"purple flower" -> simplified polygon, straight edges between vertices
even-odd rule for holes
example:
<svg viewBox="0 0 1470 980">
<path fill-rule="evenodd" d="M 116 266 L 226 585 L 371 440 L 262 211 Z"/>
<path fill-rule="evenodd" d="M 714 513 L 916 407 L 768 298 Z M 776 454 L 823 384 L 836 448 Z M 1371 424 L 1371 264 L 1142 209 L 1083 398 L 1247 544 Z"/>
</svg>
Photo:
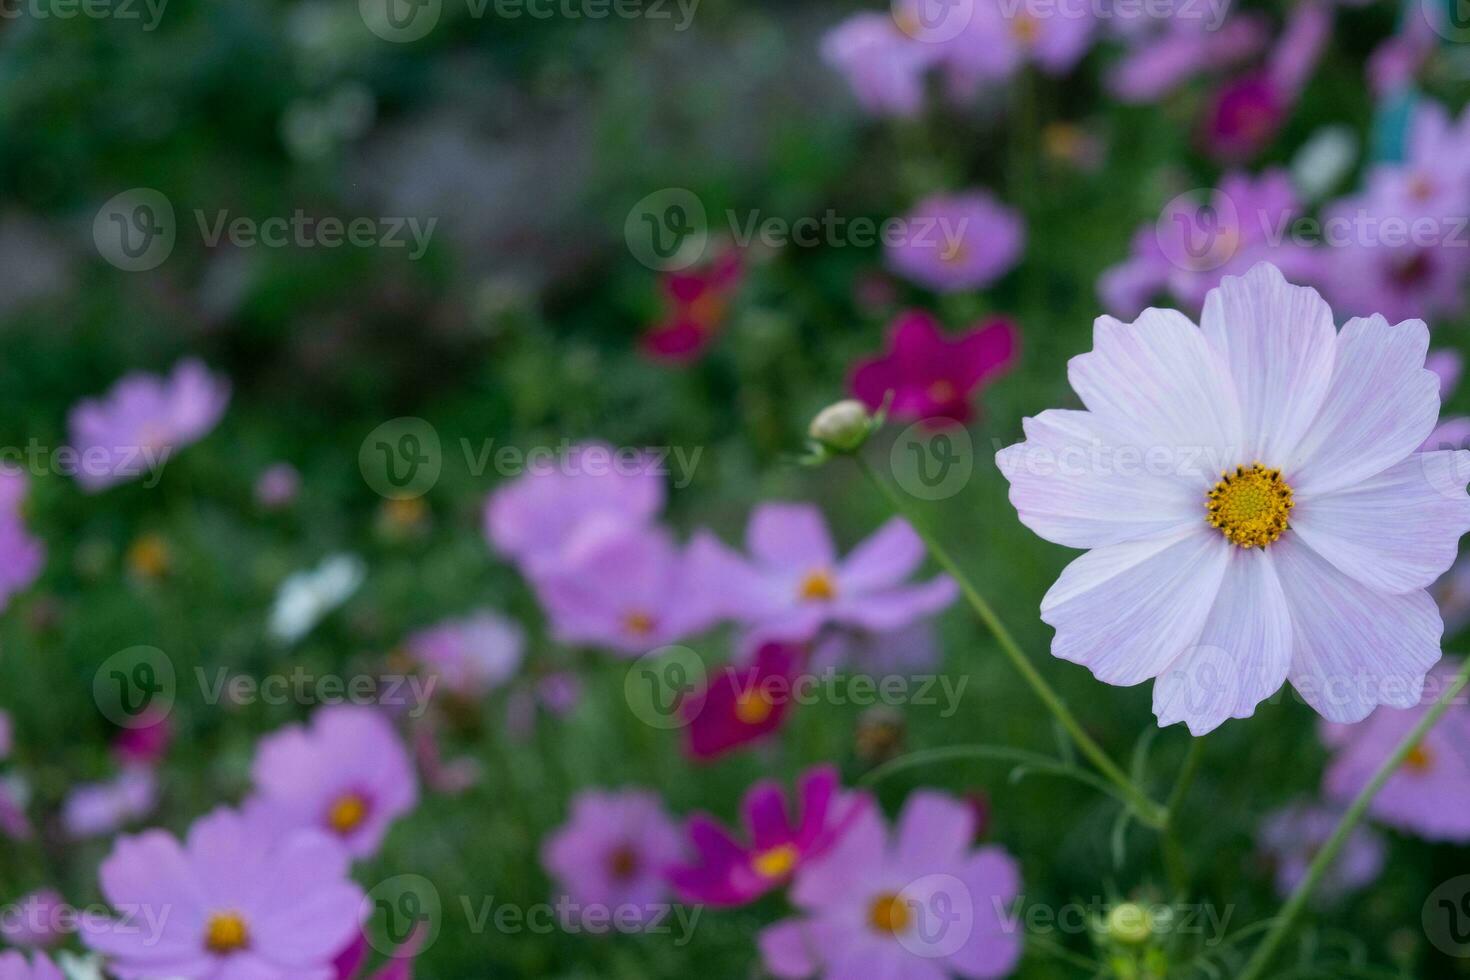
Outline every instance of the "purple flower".
<svg viewBox="0 0 1470 980">
<path fill-rule="evenodd" d="M 1369 815 L 1383 823 L 1433 841 L 1470 842 L 1470 711 L 1463 694 L 1415 748 L 1370 804 Z M 1335 751 L 1324 775 L 1324 796 L 1344 804 L 1351 801 L 1443 692 L 1458 668 L 1446 660 L 1431 675 L 1419 704 L 1406 710 L 1379 709 L 1362 722 L 1349 726 L 1324 726 L 1324 738 Z"/>
<path fill-rule="evenodd" d="M 210 373 L 198 359 L 181 360 L 169 378 L 137 373 L 124 376 L 104 397 L 80 401 L 69 414 L 70 439 L 81 458 L 76 478 L 85 491 L 94 492 L 158 471 L 176 451 L 197 441 L 213 429 L 222 416 L 230 397 L 228 382 Z"/>
<path fill-rule="evenodd" d="M 10 945 L 39 948 L 54 946 L 62 941 L 67 931 L 67 924 L 75 920 L 76 910 L 69 906 L 59 892 L 49 887 L 25 895 L 10 906 L 10 914 L 0 918 L 0 938 Z"/>
<path fill-rule="evenodd" d="M 445 621 L 411 634 L 406 640 L 407 650 L 449 690 L 466 698 L 477 699 L 502 686 L 515 674 L 524 656 L 525 634 L 518 625 L 490 610 L 480 610 L 463 618 Z"/>
<path fill-rule="evenodd" d="M 924 544 L 906 522 L 895 517 L 840 560 L 820 511 L 812 505 L 769 503 L 755 509 L 747 526 L 746 543 L 750 559 L 737 555 L 706 531 L 697 535 L 690 549 L 703 569 L 702 578 L 721 584 L 725 613 L 747 625 L 758 638 L 803 642 L 812 639 L 823 625 L 835 624 L 879 633 L 896 630 L 948 607 L 959 593 L 952 579 L 942 575 L 919 585 L 903 584 L 924 559 Z"/>
<path fill-rule="evenodd" d="M 1288 680 L 1319 713 L 1334 721 L 1359 721 L 1381 703 L 1401 708 L 1417 704 L 1426 674 L 1441 657 L 1442 621 L 1426 589 L 1452 564 L 1470 520 L 1470 452 L 1417 452 L 1437 418 L 1439 378 L 1423 367 L 1430 337 L 1422 321 L 1390 325 L 1382 316 L 1350 320 L 1338 332 L 1332 311 L 1313 289 L 1292 285 L 1264 262 L 1242 277 L 1228 277 L 1206 297 L 1200 327 L 1175 311 L 1149 309 L 1130 325 L 1104 316 L 1096 321 L 1092 351 L 1071 359 L 1068 377 L 1087 410 L 1052 410 L 1023 422 L 1027 441 L 1000 451 L 997 458 L 1021 521 L 1048 541 L 1089 550 L 1070 564 L 1042 601 L 1041 618 L 1055 629 L 1053 656 L 1085 666 L 1104 683 L 1128 687 L 1154 678 L 1154 711 L 1163 725 L 1184 721 L 1197 736 L 1233 717 L 1245 718 Z"/>
<path fill-rule="evenodd" d="M 259 506 L 267 510 L 277 510 L 289 506 L 298 496 L 301 485 L 301 477 L 299 471 L 289 463 L 278 462 L 269 466 L 260 473 L 254 486 L 254 497 Z"/>
<path fill-rule="evenodd" d="M 22 953 L 12 952 L 0 953 L 0 980 L 65 980 L 64 975 L 44 953 L 34 953 L 29 964 Z"/>
<path fill-rule="evenodd" d="M 557 639 L 562 643 L 590 645 L 634 657 L 706 629 L 717 619 L 715 582 L 701 577 L 693 552 L 682 550 L 664 529 L 600 517 L 584 524 L 563 550 L 557 562 L 534 572 L 531 579 Z"/>
<path fill-rule="evenodd" d="M 84 917 L 81 937 L 89 947 L 109 958 L 109 971 L 122 980 L 151 980 L 163 976 L 188 980 L 334 980 L 333 959 L 357 934 L 363 908 L 363 893 L 348 876 L 349 855 L 325 834 L 303 830 L 279 838 L 275 828 L 223 807 L 193 824 L 184 843 L 160 829 L 119 839 L 99 870 L 101 889 L 109 904 L 132 915 L 111 923 Z"/>
<path fill-rule="evenodd" d="M 895 273 L 939 293 L 984 288 L 1014 267 L 1021 255 L 1025 240 L 1025 225 L 1019 213 L 1001 204 L 989 192 L 973 191 L 959 194 L 929 196 L 915 205 L 902 219 L 906 233 L 901 241 L 885 243 L 887 262 Z"/>
<path fill-rule="evenodd" d="M 157 778 L 150 768 L 135 766 L 126 769 L 109 782 L 80 784 L 70 791 L 63 807 L 62 825 L 73 839 L 109 835 L 126 825 L 147 816 L 157 804 Z"/>
<path fill-rule="evenodd" d="M 1288 897 L 1302 880 L 1309 866 L 1335 830 L 1341 816 L 1341 810 L 1313 803 L 1298 803 L 1275 811 L 1264 818 L 1257 834 L 1259 846 L 1273 871 L 1276 890 L 1282 898 Z M 1386 861 L 1386 848 L 1380 836 L 1367 827 L 1359 826 L 1349 836 L 1342 851 L 1320 883 L 1315 898 L 1324 901 L 1331 901 L 1359 890 L 1376 880 Z"/>
<path fill-rule="evenodd" d="M 28 532 L 23 519 L 22 509 L 28 489 L 28 480 L 24 473 L 8 467 L 0 467 L 0 611 L 4 610 L 12 596 L 30 586 L 40 574 L 44 565 L 46 551 L 43 543 Z"/>
<path fill-rule="evenodd" d="M 1015 967 L 1023 950 L 1019 924 L 1007 920 L 1005 907 L 1020 894 L 1019 868 L 1013 858 L 999 847 L 972 848 L 976 820 L 973 809 L 964 802 L 934 791 L 911 794 L 890 837 L 876 808 L 865 809 L 845 836 L 824 856 L 801 869 L 789 895 L 802 916 L 774 924 L 758 936 L 764 966 L 778 978 L 884 977 L 890 980 L 936 980 L 955 975 L 971 979 L 1007 976 Z"/>
<path fill-rule="evenodd" d="M 303 827 L 323 830 L 339 839 L 353 857 L 368 857 L 377 850 L 392 821 L 414 809 L 418 800 L 417 780 L 406 749 L 386 717 L 374 708 L 346 705 L 322 707 L 315 712 L 309 726 L 291 725 L 260 741 L 251 770 L 258 796 L 252 802 L 254 809 L 265 813 L 283 829 Z"/>
<path fill-rule="evenodd" d="M 963 99 L 985 83 L 1008 79 L 1029 62 L 1051 75 L 1063 75 L 1070 71 L 1092 46 L 1097 26 L 1096 18 L 1086 9 L 1054 7 L 1048 16 L 1038 16 L 1027 10 L 1027 5 L 1007 3 L 1002 0 L 975 0 L 972 11 L 955 38 L 943 43 L 928 42 L 928 46 L 941 46 L 951 94 Z M 914 0 L 900 6 L 917 25 L 933 16 L 931 12 L 913 13 L 925 0 Z M 951 5 L 944 11 L 951 17 L 961 17 L 966 10 L 965 5 Z M 919 25 L 914 31 L 922 35 L 924 29 Z"/>
<path fill-rule="evenodd" d="M 1012 322 L 998 318 L 951 339 L 945 336 L 934 316 L 922 311 L 910 311 L 899 316 L 891 328 L 888 353 L 863 360 L 854 366 L 849 387 L 853 394 L 876 412 L 893 392 L 889 409 L 894 418 L 965 423 L 972 416 L 972 394 L 1010 369 L 1017 353 L 1018 335 Z"/>
<path fill-rule="evenodd" d="M 0 760 L 7 759 L 13 748 L 13 724 L 12 719 L 8 712 L 0 710 Z"/>
<path fill-rule="evenodd" d="M 799 869 L 823 856 L 853 824 L 864 808 L 872 805 L 870 797 L 854 794 L 840 799 L 838 773 L 829 765 L 808 770 L 800 779 L 797 791 L 799 809 L 795 821 L 788 812 L 781 787 L 775 781 L 764 781 L 749 789 L 742 804 L 746 842 L 738 841 L 711 817 L 698 813 L 688 820 L 686 831 L 696 857 L 689 863 L 675 866 L 669 873 L 670 881 L 683 901 L 718 906 L 742 906 L 787 883 Z"/>
<path fill-rule="evenodd" d="M 1457 388 L 1463 372 L 1463 358 L 1460 353 L 1451 349 L 1444 349 L 1430 352 L 1426 359 L 1426 368 L 1434 372 L 1440 381 L 1440 397 L 1442 402 L 1448 401 Z"/>
<path fill-rule="evenodd" d="M 798 648 L 776 643 L 766 643 L 760 647 L 751 663 L 743 667 L 728 666 L 716 673 L 702 690 L 682 704 L 688 755 L 697 760 L 707 761 L 771 735 L 781 727 L 792 703 L 792 686 L 796 678 L 802 652 Z"/>
<path fill-rule="evenodd" d="M 0 777 L 0 833 L 14 840 L 25 841 L 32 839 L 34 831 L 25 810 L 29 802 L 30 793 L 28 784 L 17 774 L 6 777 Z"/>
<path fill-rule="evenodd" d="M 618 450 L 600 442 L 579 445 L 553 460 L 528 462 L 525 474 L 490 494 L 484 513 L 485 534 L 495 549 L 528 570 L 556 562 L 576 531 L 595 516 L 637 526 L 650 522 L 664 506 L 664 483 L 647 454 Z"/>
<path fill-rule="evenodd" d="M 888 14 L 858 13 L 832 29 L 822 38 L 821 53 L 824 60 L 844 76 L 861 106 L 872 114 L 902 117 L 918 116 L 924 106 L 924 74 L 938 59 L 940 51 L 905 34 Z"/>
<path fill-rule="evenodd" d="M 1434 321 L 1455 317 L 1464 310 L 1465 281 L 1470 274 L 1470 250 L 1439 238 L 1453 233 L 1454 223 L 1426 215 L 1405 215 L 1365 194 L 1339 201 L 1326 210 L 1324 228 L 1338 228 L 1323 261 L 1323 287 L 1333 304 L 1351 316 L 1378 312 L 1391 319 L 1412 318 Z M 1416 242 L 1415 225 L 1430 232 Z"/>
<path fill-rule="evenodd" d="M 562 899 L 557 904 L 566 924 L 574 924 L 591 932 L 606 931 L 610 922 L 646 924 L 659 914 L 659 907 L 669 900 L 666 870 L 681 857 L 679 830 L 655 794 L 637 790 L 609 791 L 586 790 L 573 797 L 570 819 L 544 840 L 541 863 L 554 880 Z"/>
<path fill-rule="evenodd" d="M 1108 79 L 1109 88 L 1124 102 L 1143 103 L 1159 101 L 1200 72 L 1221 70 L 1252 58 L 1264 49 L 1269 41 L 1268 27 L 1262 18 L 1251 15 L 1233 16 L 1216 30 L 1211 30 L 1204 19 L 1172 17 L 1157 19 L 1157 29 L 1138 31 L 1133 34 L 1128 54 L 1114 67 Z"/>
<path fill-rule="evenodd" d="M 1134 236 L 1132 257 L 1104 272 L 1097 285 L 1103 305 L 1116 317 L 1136 317 L 1157 296 L 1165 294 L 1189 310 L 1199 310 L 1208 291 L 1216 287 L 1225 275 L 1240 275 L 1261 261 L 1270 261 L 1294 280 L 1311 280 L 1318 276 L 1318 261 L 1313 250 L 1288 240 L 1290 226 L 1302 209 L 1287 173 L 1279 168 L 1266 171 L 1256 178 L 1242 172 L 1228 173 L 1208 200 L 1196 203 L 1179 197 L 1170 202 L 1157 222 L 1140 227 Z"/>
</svg>

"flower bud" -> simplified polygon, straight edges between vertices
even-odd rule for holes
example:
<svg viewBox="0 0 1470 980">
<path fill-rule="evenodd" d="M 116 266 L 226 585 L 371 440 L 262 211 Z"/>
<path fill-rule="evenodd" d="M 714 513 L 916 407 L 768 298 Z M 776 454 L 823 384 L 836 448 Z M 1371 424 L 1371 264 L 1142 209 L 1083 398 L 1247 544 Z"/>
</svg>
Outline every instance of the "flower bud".
<svg viewBox="0 0 1470 980">
<path fill-rule="evenodd" d="M 873 420 L 866 406 L 861 402 L 854 399 L 846 399 L 826 407 L 814 417 L 809 427 L 808 433 L 812 439 L 834 452 L 849 453 L 861 447 L 871 432 Z"/>
<path fill-rule="evenodd" d="M 1145 906 L 1132 902 L 1124 902 L 1113 907 L 1107 915 L 1105 927 L 1108 935 L 1118 942 L 1129 945 L 1139 945 L 1149 940 L 1153 932 L 1153 919 L 1151 913 Z"/>
</svg>

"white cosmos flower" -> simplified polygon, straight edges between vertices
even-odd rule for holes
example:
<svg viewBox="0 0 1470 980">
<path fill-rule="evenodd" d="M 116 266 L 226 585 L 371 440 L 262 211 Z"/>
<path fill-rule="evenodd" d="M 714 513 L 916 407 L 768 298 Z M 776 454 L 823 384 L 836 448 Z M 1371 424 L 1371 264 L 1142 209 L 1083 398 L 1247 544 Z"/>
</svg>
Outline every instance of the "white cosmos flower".
<svg viewBox="0 0 1470 980">
<path fill-rule="evenodd" d="M 1163 726 L 1183 720 L 1197 736 L 1233 717 L 1248 717 L 1288 679 L 1306 701 L 1333 722 L 1358 722 L 1380 703 L 1406 709 L 1419 703 L 1425 675 L 1441 656 L 1442 618 L 1425 588 L 1450 566 L 1470 521 L 1470 451 L 1418 452 L 1439 412 L 1438 378 L 1424 367 L 1429 330 L 1417 319 L 1390 326 L 1382 316 L 1352 319 L 1338 332 L 1331 311 L 1315 290 L 1288 284 L 1276 267 L 1262 263 L 1242 277 L 1227 277 L 1206 298 L 1199 328 L 1179 312 L 1149 308 L 1131 325 L 1103 316 L 1096 321 L 1093 350 L 1070 361 L 1068 378 L 1087 410 L 1049 410 L 1024 421 L 1025 442 L 1002 449 L 997 458 L 1022 522 L 1047 540 L 1088 551 L 1069 565 L 1042 601 L 1041 618 L 1055 628 L 1053 655 L 1088 667 L 1100 681 L 1125 687 L 1155 678 L 1154 711 Z"/>
<path fill-rule="evenodd" d="M 317 568 L 293 573 L 280 585 L 271 612 L 268 630 L 273 638 L 286 643 L 295 643 L 312 630 L 319 622 L 353 595 L 366 578 L 366 564 L 360 557 L 349 554 L 335 554 L 324 559 Z"/>
</svg>

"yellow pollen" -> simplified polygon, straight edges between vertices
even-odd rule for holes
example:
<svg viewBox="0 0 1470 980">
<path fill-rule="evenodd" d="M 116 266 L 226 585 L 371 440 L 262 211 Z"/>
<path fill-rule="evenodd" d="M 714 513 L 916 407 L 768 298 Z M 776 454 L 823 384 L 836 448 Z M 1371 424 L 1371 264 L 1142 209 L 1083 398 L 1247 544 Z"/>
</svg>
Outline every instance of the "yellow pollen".
<svg viewBox="0 0 1470 980">
<path fill-rule="evenodd" d="M 329 809 L 327 816 L 327 824 L 332 830 L 341 835 L 351 834 L 366 820 L 369 808 L 366 799 L 357 793 L 347 793 L 338 798 Z"/>
<path fill-rule="evenodd" d="M 1434 763 L 1433 755 L 1421 742 L 1413 747 L 1405 757 L 1404 766 L 1412 772 L 1423 773 L 1431 769 Z"/>
<path fill-rule="evenodd" d="M 1228 541 L 1242 548 L 1265 547 L 1278 539 L 1289 526 L 1288 517 L 1294 506 L 1292 489 L 1282 478 L 1279 470 L 1266 468 L 1257 461 L 1249 467 L 1239 466 L 1234 470 L 1222 473 L 1222 478 L 1206 496 L 1207 522 L 1221 532 Z"/>
<path fill-rule="evenodd" d="M 792 844 L 783 844 L 755 855 L 751 863 L 758 874 L 768 879 L 775 879 L 784 877 L 793 869 L 799 856 L 797 849 Z"/>
<path fill-rule="evenodd" d="M 228 954 L 246 948 L 249 944 L 249 930 L 243 917 L 237 912 L 230 911 L 212 914 L 206 928 L 205 944 L 210 951 L 219 954 Z"/>
<path fill-rule="evenodd" d="M 752 690 L 740 694 L 736 699 L 734 709 L 736 718 L 743 723 L 749 725 L 758 725 L 765 721 L 770 715 L 774 706 L 769 696 L 762 690 Z"/>
<path fill-rule="evenodd" d="M 926 392 L 931 401 L 938 403 L 945 403 L 953 401 L 957 396 L 957 391 L 953 383 L 944 379 L 940 379 L 931 383 L 927 388 Z"/>
<path fill-rule="evenodd" d="M 1014 38 L 1024 45 L 1029 46 L 1035 44 L 1040 34 L 1039 25 L 1028 15 L 1018 12 L 1012 21 L 1011 32 Z"/>
<path fill-rule="evenodd" d="M 798 590 L 798 595 L 801 600 L 810 601 L 829 601 L 835 599 L 837 594 L 836 582 L 831 572 L 825 569 L 818 569 L 807 574 L 803 579 Z"/>
<path fill-rule="evenodd" d="M 905 903 L 896 893 L 884 893 L 876 898 L 872 903 L 869 910 L 869 924 L 875 931 L 896 935 L 907 931 L 911 922 L 911 914 Z"/>
<path fill-rule="evenodd" d="M 640 610 L 636 610 L 627 614 L 624 618 L 624 626 L 627 631 L 635 636 L 641 637 L 646 636 L 653 632 L 656 624 L 655 618 L 649 613 Z"/>
</svg>

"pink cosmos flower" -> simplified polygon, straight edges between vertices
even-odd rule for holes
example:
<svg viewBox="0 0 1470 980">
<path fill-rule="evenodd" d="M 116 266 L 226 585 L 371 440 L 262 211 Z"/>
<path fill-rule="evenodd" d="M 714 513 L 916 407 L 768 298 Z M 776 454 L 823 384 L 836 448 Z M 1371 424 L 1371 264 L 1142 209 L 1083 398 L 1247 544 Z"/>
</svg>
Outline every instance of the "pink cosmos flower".
<svg viewBox="0 0 1470 980">
<path fill-rule="evenodd" d="M 716 672 L 703 690 L 692 695 L 680 708 L 685 719 L 686 750 L 693 759 L 707 761 L 770 735 L 781 727 L 792 703 L 792 686 L 799 670 L 802 650 L 788 645 L 768 643 L 760 647 L 751 663 L 745 667 L 728 666 Z"/>
<path fill-rule="evenodd" d="M 93 916 L 82 919 L 82 941 L 109 959 L 108 970 L 122 980 L 154 980 L 163 976 L 185 980 L 336 980 L 333 960 L 359 930 L 365 896 L 348 875 L 349 856 L 337 843 L 317 831 L 301 830 L 281 838 L 273 827 L 223 807 L 194 823 L 183 843 L 161 829 L 119 839 L 99 870 L 101 889 L 109 904 L 135 914 L 113 922 L 99 922 Z"/>
<path fill-rule="evenodd" d="M 82 459 L 76 477 L 83 489 L 93 493 L 156 471 L 178 450 L 201 439 L 217 425 L 231 396 L 228 382 L 210 373 L 198 359 L 181 360 L 168 378 L 136 373 L 123 377 L 104 397 L 80 401 L 69 414 L 70 439 Z"/>
<path fill-rule="evenodd" d="M 974 0 L 973 9 L 956 38 L 940 45 L 952 95 L 963 98 L 985 83 L 1008 79 L 1029 62 L 1051 76 L 1070 72 L 1093 45 L 1098 20 L 1086 9 L 1056 5 L 1047 16 L 1038 16 L 1027 10 L 1027 4 L 1010 4 L 1001 0 Z M 911 0 L 898 6 L 901 11 L 926 7 L 925 0 Z M 948 16 L 963 17 L 967 9 L 963 4 L 946 7 Z M 907 14 L 920 24 L 919 17 L 932 18 L 932 12 Z"/>
<path fill-rule="evenodd" d="M 669 880 L 684 902 L 720 906 L 742 906 L 787 883 L 798 870 L 817 860 L 838 842 L 872 800 L 858 793 L 839 799 L 839 778 L 835 767 L 822 766 L 807 770 L 798 783 L 799 812 L 794 822 L 787 809 L 782 788 L 774 781 L 761 781 L 748 791 L 742 804 L 747 844 L 737 840 L 709 815 L 697 814 L 687 820 L 686 832 L 696 857 L 690 863 L 677 865 L 669 871 Z"/>
<path fill-rule="evenodd" d="M 1096 321 L 1093 350 L 1070 361 L 1069 377 L 1086 410 L 1051 410 L 1024 422 L 1027 441 L 1001 450 L 997 459 L 1022 522 L 1049 541 L 1089 551 L 1070 564 L 1042 602 L 1042 619 L 1055 628 L 1053 655 L 1086 666 L 1105 683 L 1129 686 L 1154 678 L 1154 711 L 1163 725 L 1184 721 L 1197 736 L 1233 717 L 1247 717 L 1287 679 L 1319 713 L 1334 721 L 1359 721 L 1380 704 L 1403 708 L 1417 704 L 1426 674 L 1439 659 L 1442 622 L 1426 588 L 1453 563 L 1460 537 L 1470 526 L 1470 452 L 1417 452 L 1439 414 L 1438 378 L 1424 367 L 1429 332 L 1421 321 L 1391 325 L 1380 316 L 1351 320 L 1338 332 L 1330 308 L 1313 289 L 1290 285 L 1273 266 L 1261 263 L 1243 277 L 1228 277 L 1206 297 L 1200 328 L 1175 311 L 1148 309 L 1131 325 L 1103 316 Z"/>
<path fill-rule="evenodd" d="M 26 529 L 22 512 L 25 497 L 28 491 L 28 480 L 23 472 L 9 467 L 0 467 L 0 611 L 4 610 L 12 596 L 26 589 L 39 577 L 44 565 L 46 552 L 44 544 Z"/>
<path fill-rule="evenodd" d="M 148 815 L 157 804 L 157 778 L 152 769 L 136 766 L 124 770 L 119 776 L 108 782 L 79 784 L 73 787 L 65 800 L 62 816 L 62 824 L 68 835 L 74 838 L 105 836 Z"/>
<path fill-rule="evenodd" d="M 154 713 L 151 718 L 141 719 L 131 727 L 119 729 L 112 741 L 113 754 L 126 766 L 138 766 L 147 767 L 156 766 L 166 754 L 173 738 L 173 725 L 166 713 Z"/>
<path fill-rule="evenodd" d="M 479 699 L 505 684 L 519 668 L 524 654 L 525 636 L 519 625 L 486 608 L 459 619 L 448 620 L 413 633 L 404 641 L 408 650 L 446 689 L 466 698 Z"/>
<path fill-rule="evenodd" d="M 627 656 L 636 656 L 699 632 L 713 624 L 718 616 L 712 582 L 701 577 L 701 566 L 661 528 L 631 525 L 616 519 L 597 519 L 587 522 L 568 543 L 558 563 L 533 575 L 533 584 L 559 642 L 591 645 Z"/>
<path fill-rule="evenodd" d="M 353 857 L 368 857 L 377 851 L 393 820 L 411 811 L 419 801 L 417 781 L 408 752 L 385 716 L 374 708 L 352 705 L 336 705 L 317 709 L 308 725 L 291 725 L 260 740 L 251 771 L 257 795 L 251 802 L 252 812 L 284 829 L 301 827 L 318 829 L 337 837 Z"/>
<path fill-rule="evenodd" d="M 821 40 L 821 55 L 824 61 L 843 75 L 861 106 L 871 114 L 913 118 L 923 110 L 925 73 L 937 62 L 943 52 L 935 46 L 918 42 L 899 28 L 893 17 L 886 13 L 858 13 L 831 29 Z"/>
<path fill-rule="evenodd" d="M 934 195 L 919 202 L 902 218 L 905 233 L 901 241 L 885 243 L 887 262 L 895 273 L 936 292 L 952 292 L 985 288 L 1014 267 L 1021 255 L 1025 240 L 1025 225 L 1020 215 L 983 190 L 952 195 Z"/>
<path fill-rule="evenodd" d="M 8 712 L 0 710 L 0 762 L 9 757 L 13 747 L 13 722 Z"/>
<path fill-rule="evenodd" d="M 1283 899 L 1292 894 L 1305 876 L 1308 868 L 1338 825 L 1341 815 L 1335 808 L 1313 803 L 1299 803 L 1273 811 L 1264 818 L 1257 834 L 1258 844 L 1273 873 L 1276 891 Z M 1333 862 L 1314 896 L 1318 901 L 1328 902 L 1355 892 L 1373 883 L 1382 871 L 1386 858 L 1386 847 L 1381 837 L 1370 828 L 1359 825 L 1350 835 L 1337 859 Z"/>
<path fill-rule="evenodd" d="M 694 361 L 705 352 L 723 327 L 730 302 L 743 276 L 743 263 L 738 252 L 727 249 L 696 269 L 666 273 L 661 282 L 666 309 L 662 319 L 642 337 L 642 350 L 651 358 L 669 363 L 682 364 Z"/>
<path fill-rule="evenodd" d="M 1134 103 L 1157 102 L 1202 72 L 1219 71 L 1253 58 L 1265 49 L 1270 39 L 1268 27 L 1263 18 L 1247 14 L 1234 16 L 1212 31 L 1204 18 L 1160 18 L 1155 21 L 1156 29 L 1138 31 L 1131 35 L 1129 51 L 1108 75 L 1108 86 L 1122 101 Z"/>
<path fill-rule="evenodd" d="M 586 790 L 573 797 L 570 819 L 545 840 L 542 850 L 542 864 L 554 880 L 562 898 L 557 904 L 566 921 L 592 932 L 608 930 L 611 921 L 645 925 L 670 898 L 665 871 L 681 857 L 679 830 L 655 794 L 637 790 L 609 791 Z"/>
<path fill-rule="evenodd" d="M 1463 693 L 1411 753 L 1370 804 L 1369 814 L 1379 822 L 1434 841 L 1470 843 L 1470 708 Z M 1323 725 L 1323 738 L 1335 752 L 1322 780 L 1324 796 L 1344 804 L 1351 801 L 1440 696 L 1458 668 L 1446 660 L 1432 674 L 1419 703 L 1404 711 L 1377 710 L 1359 725 Z"/>
<path fill-rule="evenodd" d="M 1135 317 L 1157 296 L 1166 294 L 1191 311 L 1199 310 L 1208 291 L 1216 287 L 1225 275 L 1240 275 L 1261 261 L 1271 261 L 1295 282 L 1319 277 L 1319 260 L 1313 250 L 1290 239 L 1291 223 L 1303 212 L 1287 172 L 1275 167 L 1255 177 L 1239 171 L 1227 174 L 1208 200 L 1195 202 L 1175 197 L 1157 221 L 1138 228 L 1133 243 L 1133 254 L 1126 261 L 1107 270 L 1098 281 L 1098 293 L 1105 307 L 1116 317 Z"/>
<path fill-rule="evenodd" d="M 1005 976 L 1013 971 L 1023 951 L 1020 924 L 1007 921 L 1007 907 L 1020 893 L 1019 869 L 1014 859 L 999 847 L 972 848 L 975 828 L 973 810 L 964 802 L 934 791 L 919 791 L 909 797 L 890 836 L 876 807 L 865 809 L 840 841 L 825 855 L 800 870 L 789 895 L 802 916 L 777 923 L 759 934 L 758 943 L 766 969 L 782 980 L 819 976 L 834 980 L 851 977 L 882 977 L 897 980 L 937 980 L 956 975 L 972 980 Z"/>
<path fill-rule="evenodd" d="M 259 506 L 267 510 L 278 510 L 289 506 L 298 496 L 301 485 L 301 477 L 299 471 L 289 463 L 278 462 L 269 466 L 260 473 L 254 486 L 254 497 Z"/>
<path fill-rule="evenodd" d="M 0 953 L 0 980 L 65 980 L 64 975 L 44 953 L 34 953 L 29 964 L 22 953 L 12 952 Z"/>
<path fill-rule="evenodd" d="M 580 444 L 554 460 L 529 462 L 525 473 L 490 494 L 483 514 L 486 538 L 498 552 L 529 570 L 548 564 L 555 564 L 573 533 L 592 517 L 608 517 L 636 526 L 651 522 L 664 505 L 665 487 L 656 467 L 645 456 L 596 442 Z"/>
<path fill-rule="evenodd" d="M 925 559 L 922 541 L 906 522 L 895 517 L 840 560 L 820 510 L 808 504 L 767 503 L 755 508 L 747 527 L 746 544 L 750 559 L 733 552 L 707 531 L 697 534 L 690 548 L 705 580 L 721 584 L 723 612 L 745 624 L 757 638 L 804 642 L 812 639 L 824 625 L 836 624 L 879 633 L 896 630 L 948 607 L 959 594 L 954 581 L 942 575 L 920 585 L 903 584 Z"/>
<path fill-rule="evenodd" d="M 1398 215 L 1408 219 L 1421 217 L 1458 218 L 1470 208 L 1470 108 L 1455 121 L 1439 103 L 1424 98 L 1416 102 L 1407 128 L 1404 161 L 1377 164 L 1367 176 L 1364 207 L 1371 212 Z"/>
<path fill-rule="evenodd" d="M 76 912 L 55 889 L 45 888 L 28 894 L 10 904 L 8 916 L 0 917 L 0 938 L 10 945 L 34 948 L 52 947 L 65 939 L 68 923 L 75 921 Z M 5 976 L 0 970 L 0 979 Z"/>
<path fill-rule="evenodd" d="M 367 973 L 367 964 L 371 954 L 371 942 L 366 932 L 360 932 L 355 940 L 337 955 L 333 963 L 336 980 L 354 980 L 359 977 L 363 980 L 412 980 L 413 973 L 412 966 L 423 944 L 424 936 L 423 928 L 414 932 L 407 941 L 393 951 L 392 955 L 371 974 Z"/>
<path fill-rule="evenodd" d="M 935 317 L 923 311 L 910 311 L 899 316 L 892 326 L 887 354 L 858 362 L 853 371 L 849 387 L 853 394 L 875 411 L 884 404 L 889 392 L 894 392 L 888 411 L 899 419 L 965 422 L 972 416 L 971 394 L 1008 371 L 1014 362 L 1018 341 L 1017 331 L 1009 320 L 996 319 L 952 339 L 944 336 Z"/>
</svg>

